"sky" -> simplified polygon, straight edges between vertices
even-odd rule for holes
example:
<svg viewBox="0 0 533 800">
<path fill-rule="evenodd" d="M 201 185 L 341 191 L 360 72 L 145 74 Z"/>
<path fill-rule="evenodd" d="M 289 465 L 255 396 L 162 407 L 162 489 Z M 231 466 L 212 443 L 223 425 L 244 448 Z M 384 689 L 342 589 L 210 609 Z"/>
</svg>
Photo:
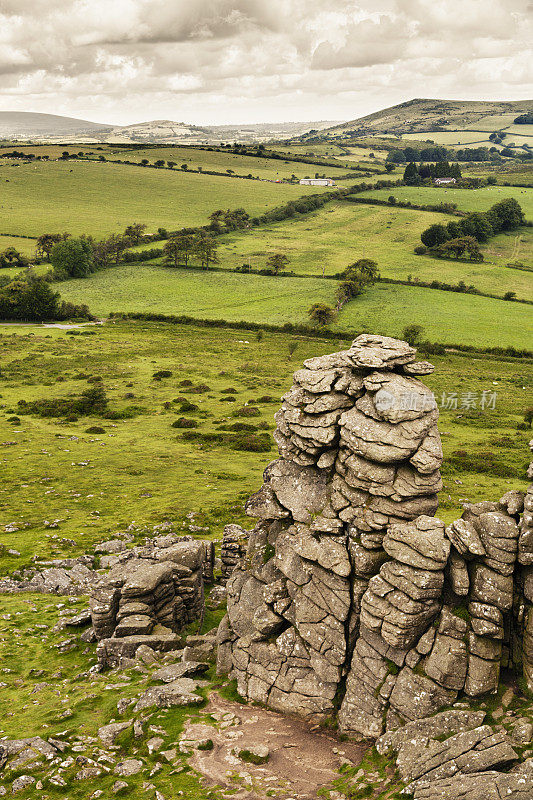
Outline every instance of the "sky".
<svg viewBox="0 0 533 800">
<path fill-rule="evenodd" d="M 65 115 L 116 125 L 164 118 L 201 125 L 317 120 L 348 120 L 414 98 L 523 100 L 533 98 L 533 1 L 525 0 L 0 0 L 0 111 L 31 111 Z"/>
</svg>

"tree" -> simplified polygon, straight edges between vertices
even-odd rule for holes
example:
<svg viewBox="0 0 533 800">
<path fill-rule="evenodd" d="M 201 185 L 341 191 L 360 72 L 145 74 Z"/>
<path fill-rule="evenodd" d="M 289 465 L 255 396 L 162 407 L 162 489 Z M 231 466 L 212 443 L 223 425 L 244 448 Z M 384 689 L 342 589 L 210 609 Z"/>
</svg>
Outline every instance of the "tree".
<svg viewBox="0 0 533 800">
<path fill-rule="evenodd" d="M 0 254 L 0 268 L 14 267 L 19 268 L 24 268 L 29 266 L 29 260 L 13 247 L 9 247 Z"/>
<path fill-rule="evenodd" d="M 394 169 L 395 167 L 393 163 L 386 163 L 385 165 L 385 169 L 387 173 L 391 173 Z"/>
<path fill-rule="evenodd" d="M 163 253 L 165 257 L 165 264 L 170 264 L 177 268 L 182 264 L 187 268 L 191 256 L 194 250 L 195 243 L 192 235 L 184 234 L 178 234 L 169 237 L 163 247 Z"/>
<path fill-rule="evenodd" d="M 217 251 L 218 247 L 218 244 L 212 235 L 205 234 L 199 236 L 196 240 L 194 248 L 195 255 L 198 255 L 201 264 L 204 269 L 208 270 L 210 264 L 215 264 L 219 263 L 219 259 Z"/>
<path fill-rule="evenodd" d="M 173 169 L 176 165 L 177 162 L 171 161 L 167 161 L 167 166 L 171 169 Z"/>
<path fill-rule="evenodd" d="M 533 407 L 528 407 L 525 412 L 524 415 L 524 423 L 530 427 L 531 429 L 533 422 Z"/>
<path fill-rule="evenodd" d="M 495 231 L 510 230 L 517 228 L 524 224 L 525 220 L 524 214 L 520 205 L 515 198 L 509 198 L 501 201 L 492 206 L 488 213 L 489 219 L 492 223 Z"/>
<path fill-rule="evenodd" d="M 45 233 L 37 238 L 36 251 L 37 257 L 45 257 L 49 262 L 52 250 L 57 243 L 61 241 L 69 238 L 70 234 L 66 233 L 60 234 L 59 233 L 55 234 Z"/>
<path fill-rule="evenodd" d="M 138 245 L 142 240 L 143 235 L 146 228 L 146 224 L 135 223 L 130 225 L 126 228 L 124 232 L 124 236 L 130 240 L 132 245 Z"/>
<path fill-rule="evenodd" d="M 315 303 L 309 308 L 308 313 L 310 320 L 317 325 L 321 327 L 328 325 L 335 317 L 335 310 L 330 306 L 323 303 Z"/>
<path fill-rule="evenodd" d="M 402 333 L 402 337 L 408 344 L 412 346 L 416 345 L 419 341 L 424 329 L 421 325 L 415 324 L 410 324 L 403 329 Z"/>
<path fill-rule="evenodd" d="M 86 277 L 95 269 L 93 250 L 90 242 L 85 238 L 82 237 L 78 239 L 66 239 L 57 243 L 52 250 L 50 257 L 51 262 L 57 272 L 65 274 L 70 277 L 79 278 Z"/>
<path fill-rule="evenodd" d="M 278 253 L 270 256 L 267 260 L 267 267 L 272 270 L 273 273 L 277 275 L 281 270 L 285 269 L 289 262 L 289 258 L 283 254 Z"/>
<path fill-rule="evenodd" d="M 449 237 L 445 228 L 442 224 L 438 223 L 432 225 L 421 234 L 421 242 L 428 247 L 433 247 L 441 244 L 448 240 Z"/>
<path fill-rule="evenodd" d="M 86 306 L 78 306 L 60 301 L 60 296 L 58 292 L 54 292 L 49 282 L 43 277 L 34 275 L 30 272 L 24 279 L 16 278 L 0 286 L 0 319 L 11 320 L 36 321 L 40 322 L 73 317 L 79 317 L 92 318 Z"/>
<path fill-rule="evenodd" d="M 406 185 L 420 185 L 421 180 L 417 166 L 414 161 L 409 161 L 404 171 L 403 180 Z"/>
<path fill-rule="evenodd" d="M 365 285 L 373 285 L 379 276 L 379 274 L 377 262 L 369 259 L 359 259 L 346 270 L 345 275 L 350 271 L 356 271 L 361 277 Z"/>
</svg>

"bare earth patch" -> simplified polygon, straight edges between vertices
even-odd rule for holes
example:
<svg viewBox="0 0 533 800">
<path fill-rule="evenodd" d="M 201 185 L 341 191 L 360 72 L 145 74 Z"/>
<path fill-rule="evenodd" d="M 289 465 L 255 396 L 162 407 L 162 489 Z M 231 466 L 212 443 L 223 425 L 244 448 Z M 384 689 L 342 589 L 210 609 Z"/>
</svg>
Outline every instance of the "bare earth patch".
<svg viewBox="0 0 533 800">
<path fill-rule="evenodd" d="M 234 800 L 258 800 L 273 796 L 281 800 L 316 800 L 318 790 L 330 784 L 338 775 L 339 768 L 348 761 L 357 766 L 370 745 L 363 742 L 344 742 L 332 733 L 323 731 L 305 720 L 283 715 L 258 707 L 247 706 L 228 701 L 213 692 L 205 712 L 214 716 L 218 723 L 217 727 L 188 723 L 181 738 L 183 745 L 188 741 L 207 743 L 208 749 L 194 749 L 190 765 L 212 785 L 229 789 Z M 253 749 L 259 745 L 266 745 L 270 752 L 267 763 L 258 765 L 244 761 L 235 754 L 242 750 Z"/>
</svg>

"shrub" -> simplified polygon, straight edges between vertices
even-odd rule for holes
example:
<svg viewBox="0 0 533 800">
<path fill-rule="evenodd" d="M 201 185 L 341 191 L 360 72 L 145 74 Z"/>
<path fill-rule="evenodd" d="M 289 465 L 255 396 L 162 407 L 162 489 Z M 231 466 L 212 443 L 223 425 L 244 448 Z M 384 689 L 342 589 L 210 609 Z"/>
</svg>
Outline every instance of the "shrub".
<svg viewBox="0 0 533 800">
<path fill-rule="evenodd" d="M 167 378 L 172 377 L 172 371 L 168 370 L 161 370 L 154 372 L 152 377 L 156 380 L 159 380 L 163 378 Z"/>
<path fill-rule="evenodd" d="M 428 249 L 425 245 L 419 245 L 414 248 L 414 253 L 418 255 L 423 255 L 427 253 Z"/>
<path fill-rule="evenodd" d="M 261 412 L 257 407 L 251 406 L 244 406 L 238 409 L 233 412 L 233 416 L 248 417 L 253 417 L 260 416 Z"/>
<path fill-rule="evenodd" d="M 20 413 L 33 414 L 43 417 L 68 417 L 76 414 L 84 416 L 105 414 L 108 404 L 108 400 L 103 386 L 99 385 L 90 388 L 81 393 L 78 397 L 43 399 L 30 402 L 23 400 L 18 400 L 18 406 Z"/>
<path fill-rule="evenodd" d="M 180 405 L 178 410 L 182 413 L 190 413 L 194 412 L 199 411 L 199 407 L 195 404 L 190 402 L 186 399 L 180 400 Z"/>
<path fill-rule="evenodd" d="M 423 327 L 417 324 L 412 324 L 405 327 L 402 332 L 402 338 L 406 341 L 413 347 L 419 341 L 421 336 L 423 332 Z"/>
<path fill-rule="evenodd" d="M 198 427 L 198 423 L 196 420 L 183 417 L 180 417 L 172 423 L 171 427 L 176 428 L 193 428 Z"/>
<path fill-rule="evenodd" d="M 100 426 L 91 426 L 85 430 L 86 433 L 93 434 L 103 434 L 106 432 L 104 428 Z"/>
</svg>

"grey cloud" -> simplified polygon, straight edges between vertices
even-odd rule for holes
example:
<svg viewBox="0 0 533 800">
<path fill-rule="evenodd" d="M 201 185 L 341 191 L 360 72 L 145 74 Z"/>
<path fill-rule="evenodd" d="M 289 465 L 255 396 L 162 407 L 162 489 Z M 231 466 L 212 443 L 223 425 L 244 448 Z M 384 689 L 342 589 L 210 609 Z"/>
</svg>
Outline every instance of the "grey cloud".
<svg viewBox="0 0 533 800">
<path fill-rule="evenodd" d="M 347 119 L 414 96 L 476 96 L 476 90 L 490 96 L 518 98 L 533 93 L 526 82 L 521 96 L 517 76 L 525 82 L 530 81 L 528 49 L 533 38 L 528 15 L 528 0 L 461 0 L 459 13 L 456 0 L 99 0 L 0 0 L 0 108 L 40 110 L 128 122 L 151 116 L 206 122 L 281 119 L 295 114 L 301 118 L 318 117 Z"/>
</svg>

